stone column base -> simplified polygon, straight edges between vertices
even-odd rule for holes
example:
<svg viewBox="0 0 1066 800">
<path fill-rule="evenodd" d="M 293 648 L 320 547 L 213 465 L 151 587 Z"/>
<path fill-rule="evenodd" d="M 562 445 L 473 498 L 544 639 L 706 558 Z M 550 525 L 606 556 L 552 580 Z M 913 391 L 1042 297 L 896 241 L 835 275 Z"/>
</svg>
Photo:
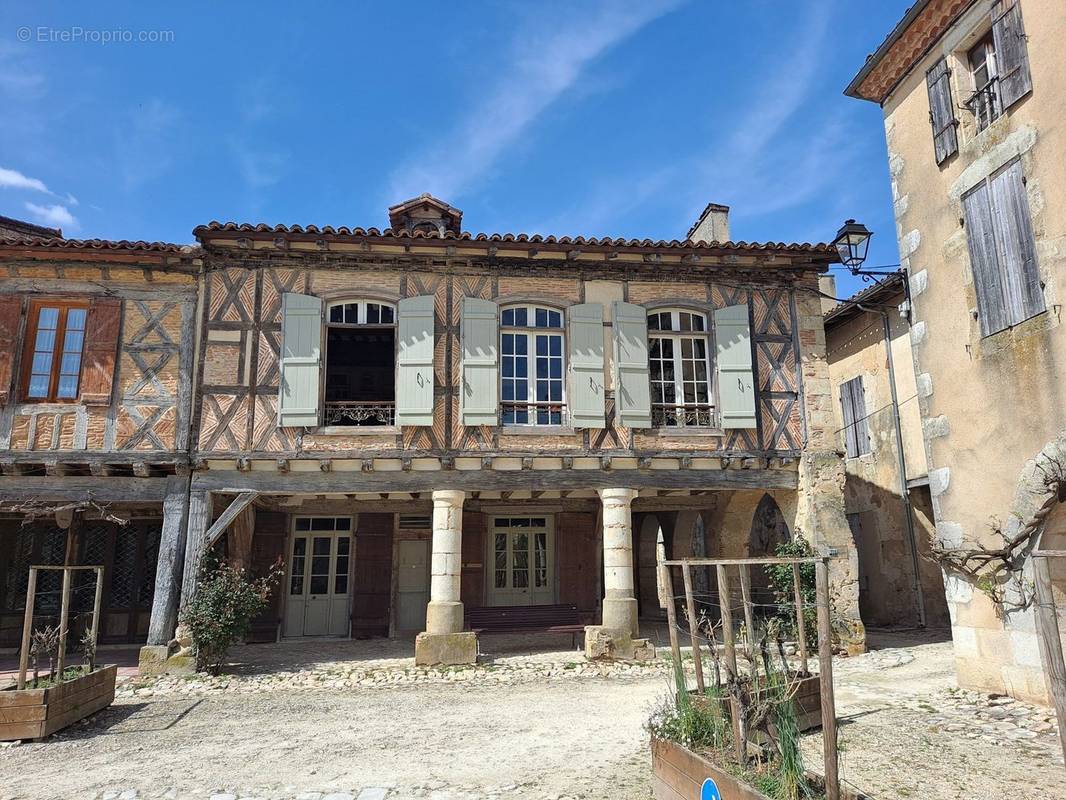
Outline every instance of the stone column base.
<svg viewBox="0 0 1066 800">
<path fill-rule="evenodd" d="M 452 633 L 430 633 L 424 632 L 417 635 L 415 642 L 415 665 L 428 666 L 472 665 L 477 663 L 477 634 L 472 631 Z"/>
<path fill-rule="evenodd" d="M 585 656 L 591 660 L 623 660 L 646 661 L 655 659 L 655 649 L 647 639 L 633 638 L 629 631 L 595 625 L 585 627 Z"/>
<path fill-rule="evenodd" d="M 156 646 L 146 645 L 139 650 L 139 676 L 146 677 L 165 675 L 187 675 L 195 673 L 195 658 L 190 652 L 184 652 L 177 646 L 160 645 Z"/>
</svg>

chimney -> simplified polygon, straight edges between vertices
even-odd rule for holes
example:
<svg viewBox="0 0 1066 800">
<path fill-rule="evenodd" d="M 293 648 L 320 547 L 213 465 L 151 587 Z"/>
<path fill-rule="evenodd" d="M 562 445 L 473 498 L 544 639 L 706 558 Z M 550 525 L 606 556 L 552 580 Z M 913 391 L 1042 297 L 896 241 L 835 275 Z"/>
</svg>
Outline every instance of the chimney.
<svg viewBox="0 0 1066 800">
<path fill-rule="evenodd" d="M 724 205 L 709 203 L 687 234 L 687 239 L 692 242 L 726 242 L 730 240 L 729 225 L 729 207 Z"/>
<path fill-rule="evenodd" d="M 835 276 L 828 274 L 823 274 L 818 276 L 818 287 L 823 296 L 821 298 L 821 309 L 823 314 L 827 313 L 839 303 L 834 299 L 830 299 L 836 297 L 836 283 Z M 830 297 L 825 297 L 825 295 L 830 295 Z"/>
</svg>

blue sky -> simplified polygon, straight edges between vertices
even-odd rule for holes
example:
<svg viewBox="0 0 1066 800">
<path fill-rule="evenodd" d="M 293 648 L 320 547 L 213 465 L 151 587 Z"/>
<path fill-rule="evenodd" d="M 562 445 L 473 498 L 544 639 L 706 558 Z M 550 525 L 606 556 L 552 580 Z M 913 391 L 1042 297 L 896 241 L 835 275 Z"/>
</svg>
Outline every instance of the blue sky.
<svg viewBox="0 0 1066 800">
<path fill-rule="evenodd" d="M 427 190 L 464 210 L 464 228 L 475 231 L 681 239 L 707 201 L 730 204 L 734 240 L 827 241 L 847 216 L 862 220 L 875 232 L 869 266 L 898 262 L 880 108 L 842 96 L 845 84 L 900 17 L 911 0 L 629 0 L 581 2 L 341 3 L 294 7 L 261 3 L 180 4 L 180 16 L 161 4 L 0 3 L 0 214 L 63 227 L 68 236 L 190 241 L 193 226 L 212 220 L 385 227 L 387 206 Z M 858 287 L 846 278 L 841 293 Z"/>
</svg>

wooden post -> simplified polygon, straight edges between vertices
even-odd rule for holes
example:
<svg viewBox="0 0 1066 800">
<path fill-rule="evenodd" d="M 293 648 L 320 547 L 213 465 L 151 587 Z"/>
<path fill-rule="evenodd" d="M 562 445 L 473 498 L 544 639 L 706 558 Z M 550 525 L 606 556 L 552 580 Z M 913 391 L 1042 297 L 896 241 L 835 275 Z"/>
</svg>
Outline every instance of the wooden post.
<svg viewBox="0 0 1066 800">
<path fill-rule="evenodd" d="M 741 763 L 746 763 L 747 752 L 740 719 L 743 710 L 733 695 L 738 679 L 737 663 L 732 623 L 732 610 L 730 604 L 730 594 L 729 581 L 725 565 L 718 564 L 716 568 L 725 653 L 731 691 L 730 702 L 733 735 L 735 752 Z"/>
<path fill-rule="evenodd" d="M 737 664 L 732 623 L 732 611 L 730 605 L 729 579 L 724 565 L 717 565 L 717 574 L 719 597 L 723 631 L 723 639 L 727 666 L 734 681 L 737 677 Z"/>
<path fill-rule="evenodd" d="M 95 568 L 96 583 L 95 590 L 94 608 L 91 626 L 91 638 L 94 654 L 89 664 L 89 670 L 92 671 L 95 666 L 95 651 L 98 641 L 100 617 L 102 605 L 102 594 L 104 571 L 103 566 Z"/>
<path fill-rule="evenodd" d="M 824 766 L 827 800 L 839 800 L 840 796 L 838 774 L 838 748 L 833 677 L 832 672 L 832 637 L 829 601 L 828 561 L 824 559 L 815 564 L 817 599 L 816 597 L 820 674 L 821 720 L 822 718 Z"/>
<path fill-rule="evenodd" d="M 1033 561 L 1036 596 L 1036 605 L 1038 629 L 1041 653 L 1045 672 L 1056 711 L 1063 755 L 1066 759 L 1066 670 L 1051 580 L 1050 563 L 1048 557 L 1034 557 Z"/>
<path fill-rule="evenodd" d="M 753 658 L 755 653 L 755 643 L 756 641 L 752 606 L 751 601 L 750 568 L 749 564 L 743 564 L 739 568 L 744 617 L 747 631 L 747 651 Z"/>
<path fill-rule="evenodd" d="M 147 640 L 148 645 L 166 645 L 173 636 L 177 625 L 179 601 L 182 591 L 189 511 L 189 478 L 184 476 L 172 476 L 166 479 L 167 493 L 163 502 L 163 522 L 157 563 L 154 594 Z"/>
<path fill-rule="evenodd" d="M 189 498 L 188 517 L 185 550 L 181 582 L 180 599 L 180 608 L 183 609 L 191 600 L 194 595 L 201 565 L 206 549 L 206 541 L 213 504 L 211 492 L 205 491 L 192 491 Z M 165 634 L 168 638 L 174 634 L 172 630 Z"/>
<path fill-rule="evenodd" d="M 670 568 L 661 564 L 662 576 L 667 597 L 666 608 L 670 642 L 674 660 L 681 672 L 682 679 L 684 675 L 680 647 L 678 637 L 676 611 L 671 573 Z M 676 687 L 678 691 L 687 691 L 687 685 Z"/>
<path fill-rule="evenodd" d="M 800 565 L 792 564 L 792 569 L 794 592 L 794 598 L 797 622 L 797 643 L 801 664 L 801 674 L 805 676 L 809 674 L 807 642 L 805 620 L 805 613 L 801 582 Z"/>
<path fill-rule="evenodd" d="M 61 603 L 57 665 L 56 682 L 61 684 L 65 664 L 66 650 L 66 643 L 68 632 L 68 620 L 71 584 L 72 570 L 64 567 L 63 574 Z"/>
<path fill-rule="evenodd" d="M 691 567 L 687 563 L 682 566 L 686 600 L 687 613 L 695 671 L 696 685 L 697 689 L 701 695 L 705 693 L 705 687 L 697 625 L 697 621 L 692 587 L 691 572 Z"/>
<path fill-rule="evenodd" d="M 28 579 L 23 632 L 20 653 L 19 673 L 16 687 L 21 690 L 25 688 L 26 676 L 28 665 L 30 644 L 32 632 L 37 578 L 37 567 L 30 567 Z"/>
</svg>

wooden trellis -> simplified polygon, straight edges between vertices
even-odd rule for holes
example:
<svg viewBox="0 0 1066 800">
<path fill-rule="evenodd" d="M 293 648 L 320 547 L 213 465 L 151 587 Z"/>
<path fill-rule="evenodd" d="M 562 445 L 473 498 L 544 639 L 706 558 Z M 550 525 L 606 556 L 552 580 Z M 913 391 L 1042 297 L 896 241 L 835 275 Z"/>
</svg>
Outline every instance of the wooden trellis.
<svg viewBox="0 0 1066 800">
<path fill-rule="evenodd" d="M 25 689 L 29 658 L 30 643 L 32 634 L 36 595 L 37 576 L 40 571 L 62 571 L 63 577 L 61 596 L 59 640 L 55 674 L 61 682 L 65 663 L 71 590 L 73 573 L 77 571 L 94 570 L 96 577 L 94 607 L 91 625 L 91 640 L 94 646 L 98 639 L 104 567 L 99 565 L 93 566 L 68 566 L 36 565 L 30 567 L 29 572 L 17 686 L 19 690 Z"/>
<path fill-rule="evenodd" d="M 1064 757 L 1066 759 L 1066 671 L 1060 631 L 1051 578 L 1051 560 L 1055 558 L 1066 560 L 1066 550 L 1035 550 L 1032 552 L 1039 640 L 1050 690 L 1056 710 L 1060 739 Z"/>
<path fill-rule="evenodd" d="M 723 635 L 723 645 L 726 664 L 732 675 L 739 675 L 730 598 L 730 569 L 734 567 L 739 577 L 746 631 L 746 646 L 750 654 L 755 645 L 753 608 L 750 587 L 750 570 L 752 566 L 791 565 L 797 625 L 797 646 L 803 674 L 808 672 L 808 656 L 800 575 L 800 565 L 815 564 L 821 719 L 826 796 L 827 800 L 840 800 L 837 724 L 832 672 L 832 630 L 829 595 L 828 557 L 811 557 L 780 557 L 725 559 L 696 558 L 659 561 L 660 581 L 664 587 L 670 639 L 675 664 L 682 664 L 671 571 L 669 567 L 681 567 L 684 585 L 686 612 L 691 641 L 697 689 L 702 695 L 705 685 L 691 572 L 693 567 L 712 567 L 716 569 Z M 744 752 L 738 719 L 740 711 L 734 708 L 733 719 L 734 745 L 738 754 Z"/>
</svg>

